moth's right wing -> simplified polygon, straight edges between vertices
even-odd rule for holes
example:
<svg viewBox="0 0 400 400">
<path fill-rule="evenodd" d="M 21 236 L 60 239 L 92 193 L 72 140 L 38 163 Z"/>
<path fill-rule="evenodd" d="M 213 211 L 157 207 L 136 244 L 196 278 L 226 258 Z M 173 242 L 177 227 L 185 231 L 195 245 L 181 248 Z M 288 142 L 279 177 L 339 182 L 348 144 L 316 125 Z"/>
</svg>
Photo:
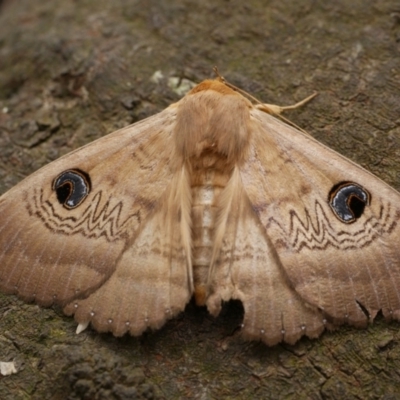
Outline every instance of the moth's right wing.
<svg viewBox="0 0 400 400">
<path fill-rule="evenodd" d="M 325 328 L 326 322 L 322 314 L 318 309 L 307 304 L 293 289 L 283 269 L 275 249 L 263 226 L 255 213 L 241 181 L 240 172 L 236 168 L 221 198 L 225 204 L 220 204 L 221 213 L 218 227 L 216 233 L 217 240 L 216 255 L 210 272 L 208 285 L 209 293 L 207 304 L 209 310 L 213 315 L 217 315 L 221 308 L 221 302 L 236 299 L 242 302 L 244 309 L 244 317 L 242 329 L 244 337 L 251 339 L 261 340 L 271 346 L 282 341 L 292 344 L 304 335 L 313 338 L 318 336 Z"/>
</svg>

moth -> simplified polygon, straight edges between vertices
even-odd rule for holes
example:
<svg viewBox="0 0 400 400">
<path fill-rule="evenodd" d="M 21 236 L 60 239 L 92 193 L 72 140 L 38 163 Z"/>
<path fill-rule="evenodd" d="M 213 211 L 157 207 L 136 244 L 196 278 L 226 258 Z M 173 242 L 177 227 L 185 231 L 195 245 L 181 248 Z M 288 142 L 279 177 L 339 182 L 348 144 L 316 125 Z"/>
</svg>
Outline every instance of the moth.
<svg viewBox="0 0 400 400">
<path fill-rule="evenodd" d="M 222 303 L 232 299 L 240 300 L 245 308 L 242 329 L 244 336 L 273 345 L 280 342 L 295 343 L 301 336 L 317 337 L 327 328 L 345 323 L 362 328 L 381 311 L 386 319 L 400 320 L 400 194 L 366 170 L 326 147 L 308 135 L 274 117 L 269 106 L 252 102 L 223 79 L 204 80 L 179 101 L 158 114 L 110 134 L 51 163 L 24 180 L 0 198 L 0 290 L 44 306 L 60 304 L 67 315 L 74 315 L 79 332 L 90 324 L 98 331 L 109 331 L 118 336 L 126 334 L 139 335 L 149 328 L 156 329 L 183 310 L 193 294 L 198 305 L 205 305 L 213 316 L 219 315 Z"/>
</svg>

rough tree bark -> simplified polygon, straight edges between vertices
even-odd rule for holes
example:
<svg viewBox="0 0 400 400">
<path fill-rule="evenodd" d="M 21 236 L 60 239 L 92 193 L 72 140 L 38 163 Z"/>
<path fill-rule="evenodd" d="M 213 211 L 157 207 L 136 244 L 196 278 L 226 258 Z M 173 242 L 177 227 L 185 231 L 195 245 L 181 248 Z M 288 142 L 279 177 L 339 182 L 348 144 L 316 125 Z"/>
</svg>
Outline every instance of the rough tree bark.
<svg viewBox="0 0 400 400">
<path fill-rule="evenodd" d="M 23 0 L 1 2 L 0 7 L 0 193 L 4 192 L 34 170 L 65 153 L 118 128 L 155 113 L 180 97 L 170 78 L 186 78 L 196 83 L 211 75 L 214 64 L 233 83 L 269 103 L 290 104 L 317 90 L 320 94 L 311 104 L 290 114 L 289 118 L 324 143 L 365 167 L 399 190 L 400 182 L 400 8 L 396 0 L 360 0 L 327 2 L 315 0 L 247 0 L 206 0 L 202 1 L 186 0 L 52 1 Z M 386 323 L 379 317 L 366 331 L 343 327 L 316 340 L 303 339 L 294 346 L 280 345 L 270 348 L 258 343 L 241 341 L 237 328 L 244 313 L 239 303 L 229 303 L 218 319 L 212 319 L 205 310 L 189 304 L 185 312 L 158 332 L 146 334 L 139 338 L 125 337 L 119 339 L 89 330 L 77 337 L 73 319 L 64 317 L 59 309 L 46 309 L 24 304 L 13 296 L 0 295 L 0 361 L 15 360 L 19 371 L 14 375 L 0 378 L 0 399 L 45 399 L 228 398 L 391 399 L 400 398 L 400 323 Z M 153 79 L 157 70 L 164 77 L 157 82 Z"/>
</svg>

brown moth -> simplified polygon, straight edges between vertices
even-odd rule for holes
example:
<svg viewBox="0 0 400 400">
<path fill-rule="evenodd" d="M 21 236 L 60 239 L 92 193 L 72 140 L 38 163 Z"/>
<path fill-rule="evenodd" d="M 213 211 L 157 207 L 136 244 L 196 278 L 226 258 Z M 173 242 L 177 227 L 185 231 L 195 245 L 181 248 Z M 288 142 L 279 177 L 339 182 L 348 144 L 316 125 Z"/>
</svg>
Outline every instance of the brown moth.
<svg viewBox="0 0 400 400">
<path fill-rule="evenodd" d="M 327 327 L 346 323 L 363 328 L 381 310 L 385 318 L 400 320 L 400 194 L 367 171 L 298 130 L 269 115 L 268 106 L 251 102 L 221 79 L 203 81 L 179 101 L 158 114 L 106 136 L 51 163 L 27 178 L 0 198 L 0 290 L 44 306 L 60 304 L 68 315 L 74 314 L 80 332 L 90 323 L 97 331 L 110 331 L 117 336 L 125 334 L 139 335 L 149 328 L 159 328 L 170 318 L 182 311 L 193 294 L 198 305 L 206 305 L 212 315 L 218 315 L 222 302 L 238 298 L 243 304 L 245 313 L 242 330 L 247 338 L 261 340 L 271 346 L 279 342 L 295 343 L 303 334 L 314 339 Z"/>
</svg>

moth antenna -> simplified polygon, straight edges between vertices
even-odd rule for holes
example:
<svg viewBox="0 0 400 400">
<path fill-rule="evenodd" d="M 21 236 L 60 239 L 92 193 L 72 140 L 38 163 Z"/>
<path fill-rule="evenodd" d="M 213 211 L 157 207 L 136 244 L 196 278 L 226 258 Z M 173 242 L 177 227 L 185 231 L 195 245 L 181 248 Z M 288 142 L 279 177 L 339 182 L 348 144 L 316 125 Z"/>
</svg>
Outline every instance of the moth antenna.
<svg viewBox="0 0 400 400">
<path fill-rule="evenodd" d="M 292 110 L 301 107 L 306 104 L 319 94 L 315 92 L 314 93 L 302 100 L 298 102 L 293 105 L 287 106 L 281 106 L 269 104 L 263 103 L 265 104 L 259 104 L 255 106 L 258 109 L 271 115 L 279 118 L 283 121 L 296 128 L 305 134 L 310 135 L 309 133 L 288 119 L 284 117 L 281 113 L 288 110 Z"/>
<path fill-rule="evenodd" d="M 226 80 L 222 75 L 221 76 L 218 69 L 215 65 L 213 68 L 214 73 L 217 75 L 217 79 L 221 82 L 235 91 L 239 92 L 239 93 L 257 103 L 260 105 L 262 105 L 262 103 L 256 98 L 247 92 L 232 84 L 227 81 Z"/>
<path fill-rule="evenodd" d="M 290 110 L 296 109 L 303 106 L 305 104 L 312 100 L 312 99 L 318 95 L 318 94 L 319 93 L 315 92 L 314 93 L 302 100 L 298 102 L 293 105 L 287 106 L 281 106 L 269 104 L 261 104 L 255 107 L 263 111 L 276 115 L 278 115 L 285 111 Z"/>
<path fill-rule="evenodd" d="M 256 108 L 271 115 L 281 119 L 283 121 L 296 128 L 305 134 L 310 135 L 309 133 L 282 115 L 282 112 L 295 109 L 300 107 L 312 100 L 319 93 L 315 92 L 306 98 L 293 105 L 287 106 L 281 106 L 270 104 L 262 103 L 257 99 L 253 96 L 246 92 L 230 84 L 225 81 L 226 85 L 246 96 L 252 100 L 258 103 L 255 107 Z"/>
<path fill-rule="evenodd" d="M 227 84 L 227 83 L 224 77 L 221 75 L 220 74 L 217 66 L 215 66 L 214 65 L 213 70 L 216 75 L 218 80 L 223 83 Z"/>
<path fill-rule="evenodd" d="M 253 96 L 247 92 L 232 84 L 226 81 L 226 80 L 219 72 L 218 67 L 214 65 L 213 70 L 216 75 L 219 81 L 223 83 L 227 86 L 236 91 L 256 103 L 255 107 L 260 110 L 265 112 L 271 115 L 279 118 L 283 121 L 296 128 L 309 136 L 309 133 L 288 119 L 281 115 L 284 111 L 291 110 L 301 107 L 310 101 L 319 94 L 315 92 L 309 96 L 293 105 L 285 106 L 280 106 L 271 104 L 263 103 Z"/>
</svg>

